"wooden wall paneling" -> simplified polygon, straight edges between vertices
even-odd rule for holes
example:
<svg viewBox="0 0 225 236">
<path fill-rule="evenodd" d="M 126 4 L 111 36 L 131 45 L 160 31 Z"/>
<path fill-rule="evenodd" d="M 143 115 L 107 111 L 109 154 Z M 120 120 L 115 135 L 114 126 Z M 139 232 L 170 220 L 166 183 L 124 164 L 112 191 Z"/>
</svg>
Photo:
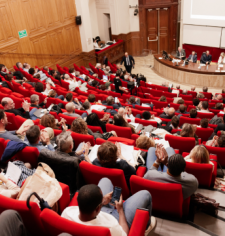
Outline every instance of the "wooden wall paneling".
<svg viewBox="0 0 225 236">
<path fill-rule="evenodd" d="M 169 9 L 165 10 L 164 9 L 160 9 L 159 13 L 160 19 L 159 33 L 160 47 L 160 52 L 161 54 L 163 50 L 168 51 L 169 47 L 169 11 L 170 11 Z"/>
<path fill-rule="evenodd" d="M 169 19 L 173 19 L 170 21 L 169 20 L 170 26 L 170 42 L 169 44 L 170 48 L 170 52 L 174 52 L 177 50 L 176 46 L 176 42 L 178 38 L 177 35 L 178 34 L 177 29 L 178 12 L 178 4 L 176 5 L 172 5 L 170 9 L 170 15 Z"/>
<path fill-rule="evenodd" d="M 145 27 L 146 28 L 147 26 L 147 38 L 149 38 L 149 40 L 155 40 L 157 38 L 158 34 L 158 10 L 154 9 L 155 10 L 148 11 L 146 8 L 147 18 L 147 23 Z M 152 53 L 158 53 L 158 41 L 148 41 L 148 47 L 145 49 L 149 49 L 152 50 Z"/>
</svg>

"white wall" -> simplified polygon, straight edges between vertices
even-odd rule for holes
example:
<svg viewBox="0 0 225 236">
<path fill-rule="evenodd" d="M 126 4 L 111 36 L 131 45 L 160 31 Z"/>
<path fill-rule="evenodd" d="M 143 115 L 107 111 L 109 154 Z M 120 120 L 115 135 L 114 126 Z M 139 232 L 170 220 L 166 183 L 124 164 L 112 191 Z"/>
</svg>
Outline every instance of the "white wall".
<svg viewBox="0 0 225 236">
<path fill-rule="evenodd" d="M 130 28 L 130 32 L 133 32 L 140 31 L 139 22 L 139 12 L 137 16 L 134 16 L 134 8 L 129 8 L 129 16 Z M 129 0 L 129 5 L 134 6 L 138 5 L 138 0 Z"/>
<path fill-rule="evenodd" d="M 89 0 L 89 9 L 91 22 L 92 34 L 92 38 L 94 38 L 99 35 L 98 19 L 97 16 L 96 1 L 94 0 Z"/>
</svg>

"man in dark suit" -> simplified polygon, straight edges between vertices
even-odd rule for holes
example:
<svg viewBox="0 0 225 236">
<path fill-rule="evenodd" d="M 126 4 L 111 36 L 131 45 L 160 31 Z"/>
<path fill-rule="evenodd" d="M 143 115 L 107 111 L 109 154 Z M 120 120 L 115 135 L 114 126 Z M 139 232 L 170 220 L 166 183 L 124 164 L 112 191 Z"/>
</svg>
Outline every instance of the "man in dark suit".
<svg viewBox="0 0 225 236">
<path fill-rule="evenodd" d="M 209 51 L 207 50 L 205 53 L 204 51 L 201 57 L 200 63 L 202 63 L 208 65 L 210 64 L 212 60 L 212 56 L 211 56 Z"/>
<path fill-rule="evenodd" d="M 127 72 L 130 73 L 131 73 L 132 69 L 133 66 L 134 68 L 135 63 L 134 58 L 132 56 L 128 55 L 127 51 L 125 54 L 125 55 L 122 60 L 120 64 L 121 64 L 122 66 L 123 62 Z"/>
<path fill-rule="evenodd" d="M 185 50 L 180 47 L 178 47 L 178 51 L 176 53 L 176 57 L 183 60 L 186 58 L 186 54 Z"/>
<path fill-rule="evenodd" d="M 197 62 L 197 55 L 194 50 L 193 52 L 192 50 L 192 54 L 190 54 L 187 60 L 192 62 L 195 63 Z"/>
</svg>

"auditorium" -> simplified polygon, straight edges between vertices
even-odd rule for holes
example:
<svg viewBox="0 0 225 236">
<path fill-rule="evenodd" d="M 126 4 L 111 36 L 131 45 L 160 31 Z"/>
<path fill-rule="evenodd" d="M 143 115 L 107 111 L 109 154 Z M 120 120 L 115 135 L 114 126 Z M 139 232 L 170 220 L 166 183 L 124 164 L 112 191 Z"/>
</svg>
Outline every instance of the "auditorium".
<svg viewBox="0 0 225 236">
<path fill-rule="evenodd" d="M 0 52 L 0 236 L 190 236 L 225 236 L 225 31 L 225 0 L 15 0 L 0 0 L 1 11 Z"/>
</svg>

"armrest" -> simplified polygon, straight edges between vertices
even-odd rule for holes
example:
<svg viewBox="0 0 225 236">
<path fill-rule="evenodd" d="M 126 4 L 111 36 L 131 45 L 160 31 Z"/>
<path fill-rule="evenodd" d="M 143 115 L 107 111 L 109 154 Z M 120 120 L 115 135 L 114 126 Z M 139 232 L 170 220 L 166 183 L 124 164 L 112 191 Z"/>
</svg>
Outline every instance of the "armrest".
<svg viewBox="0 0 225 236">
<path fill-rule="evenodd" d="M 201 145 L 201 138 L 198 138 L 199 145 Z"/>
<path fill-rule="evenodd" d="M 147 170 L 148 169 L 144 166 L 139 166 L 137 170 L 136 171 L 136 175 L 140 177 L 144 177 L 145 174 Z"/>
<path fill-rule="evenodd" d="M 133 221 L 132 225 L 129 232 L 128 236 L 143 236 L 145 235 L 145 231 L 149 220 L 149 211 L 145 209 L 137 209 Z"/>
<path fill-rule="evenodd" d="M 77 198 L 78 196 L 78 192 L 76 192 L 73 198 L 69 204 L 69 206 L 78 206 Z"/>
<path fill-rule="evenodd" d="M 59 210 L 58 211 L 60 215 L 67 206 L 68 208 L 68 206 L 70 202 L 70 193 L 69 186 L 65 184 L 59 182 L 60 185 L 62 189 L 62 195 L 60 199 L 58 201 Z"/>
</svg>

